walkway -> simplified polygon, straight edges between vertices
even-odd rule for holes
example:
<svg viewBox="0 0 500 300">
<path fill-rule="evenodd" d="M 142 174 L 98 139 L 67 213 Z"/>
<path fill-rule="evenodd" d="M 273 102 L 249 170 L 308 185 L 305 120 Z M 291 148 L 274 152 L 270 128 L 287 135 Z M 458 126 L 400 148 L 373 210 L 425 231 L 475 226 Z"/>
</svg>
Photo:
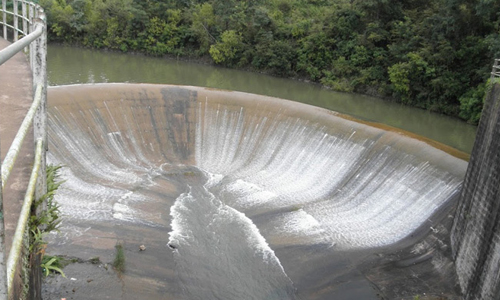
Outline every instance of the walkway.
<svg viewBox="0 0 500 300">
<path fill-rule="evenodd" d="M 22 53 L 18 53 L 0 67 L 0 147 L 1 159 L 3 160 L 31 104 L 33 98 L 32 91 L 32 77 L 28 57 Z M 4 197 L 5 224 L 6 234 L 6 253 L 9 253 L 12 241 L 13 234 L 18 220 L 27 185 L 30 175 L 33 162 L 33 134 L 32 130 L 28 135 L 20 153 L 13 171 L 5 186 Z M 10 42 L 0 38 L 0 50 L 8 46 Z"/>
</svg>

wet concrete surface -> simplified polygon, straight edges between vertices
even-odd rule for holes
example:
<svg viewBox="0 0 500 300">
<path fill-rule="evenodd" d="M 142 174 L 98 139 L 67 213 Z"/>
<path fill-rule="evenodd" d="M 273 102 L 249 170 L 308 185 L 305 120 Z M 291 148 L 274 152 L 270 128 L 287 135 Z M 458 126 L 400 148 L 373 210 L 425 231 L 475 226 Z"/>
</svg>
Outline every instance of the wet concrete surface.
<svg viewBox="0 0 500 300">
<path fill-rule="evenodd" d="M 65 297 L 71 299 L 183 299 L 177 283 L 173 254 L 170 248 L 166 245 L 170 229 L 168 211 L 156 217 L 157 224 L 153 226 L 142 224 L 133 224 L 126 222 L 83 222 L 63 216 L 63 220 L 61 233 L 53 233 L 49 238 L 50 242 L 46 250 L 47 254 L 61 256 L 68 260 L 76 260 L 80 262 L 70 264 L 63 269 L 67 278 L 58 275 L 51 275 L 45 279 L 42 291 L 43 299 L 60 299 Z M 151 205 L 147 205 L 146 210 L 157 212 L 164 210 L 163 206 L 170 206 L 176 198 L 163 189 L 161 196 L 163 200 Z M 125 259 L 125 269 L 123 273 L 116 271 L 112 264 L 115 258 L 117 244 L 123 245 Z M 158 197 L 153 188 L 146 193 L 153 197 Z M 178 190 L 169 188 L 172 195 L 178 195 Z M 96 258 L 100 259 L 98 264 L 90 262 Z M 140 249 L 142 245 L 146 246 L 144 252 Z"/>
<path fill-rule="evenodd" d="M 94 231 L 95 237 L 101 237 L 102 243 L 96 241 L 90 245 L 73 245 L 69 247 L 64 247 L 65 252 L 49 248 L 47 253 L 61 255 L 69 260 L 73 259 L 78 261 L 64 267 L 65 278 L 59 275 L 52 275 L 45 278 L 42 290 L 43 299 L 59 299 L 63 298 L 72 299 L 179 299 L 173 287 L 168 284 L 173 281 L 174 276 L 173 272 L 175 268 L 170 252 L 166 248 L 165 244 L 155 240 L 151 240 L 145 237 L 147 230 L 141 230 L 137 228 L 127 228 L 134 230 L 135 234 L 128 234 L 118 241 L 116 238 L 102 232 Z M 113 268 L 112 264 L 114 259 L 116 243 L 122 243 L 125 256 L 125 270 L 122 274 Z M 140 251 L 140 245 L 146 245 L 146 250 Z"/>
<path fill-rule="evenodd" d="M 274 246 L 275 250 L 297 291 L 297 299 L 391 299 L 412 300 L 416 299 L 443 300 L 461 299 L 459 288 L 457 284 L 448 241 L 449 221 L 452 215 L 448 215 L 439 223 L 434 225 L 435 233 L 431 230 L 424 238 L 406 242 L 414 244 L 407 247 L 396 245 L 375 251 L 345 252 L 331 252 L 326 245 L 306 246 Z M 136 226 L 111 224 L 96 226 L 94 222 L 76 225 L 91 228 L 86 233 L 92 240 L 73 238 L 66 244 L 53 247 L 53 243 L 57 243 L 58 237 L 51 241 L 46 252 L 51 255 L 60 255 L 66 259 L 76 261 L 63 268 L 66 278 L 53 274 L 45 278 L 42 292 L 45 299 L 187 299 L 182 292 L 182 286 L 189 283 L 179 281 L 172 249 L 166 246 L 168 227 L 158 230 L 144 226 Z M 124 274 L 117 272 L 112 266 L 117 242 L 124 246 L 126 266 Z M 141 245 L 147 246 L 145 251 L 139 250 Z M 99 263 L 93 262 L 97 256 Z"/>
<path fill-rule="evenodd" d="M 180 260 L 176 259 L 176 250 L 167 246 L 172 223 L 171 208 L 180 195 L 187 192 L 189 186 L 204 184 L 204 179 L 194 164 L 195 141 L 193 137 L 195 109 L 202 106 L 193 100 L 193 94 L 173 87 L 174 94 L 197 105 L 183 106 L 168 98 L 164 106 L 158 99 L 158 91 L 140 86 L 141 104 L 130 100 L 135 97 L 135 88 L 124 91 L 114 87 L 95 93 L 85 92 L 85 87 L 57 88 L 68 100 L 51 98 L 54 121 L 51 131 L 60 133 L 52 136 L 52 162 L 65 164 L 62 175 L 70 180 L 62 186 L 59 195 L 65 213 L 60 233 L 51 235 L 46 253 L 77 260 L 63 269 L 67 278 L 55 274 L 46 278 L 43 289 L 44 299 L 190 299 L 185 292 L 194 283 L 179 275 L 184 270 Z M 248 209 L 245 213 L 253 222 L 274 251 L 294 286 L 296 299 L 406 299 L 461 299 L 450 255 L 449 232 L 455 199 L 451 199 L 447 204 L 436 210 L 410 235 L 396 243 L 364 249 L 341 249 L 325 242 L 305 242 L 309 237 L 282 236 L 274 232 L 275 224 L 268 220 L 295 212 L 297 207 L 285 207 L 269 211 L 264 208 Z M 126 269 L 122 275 L 111 267 L 115 254 L 115 247 L 118 243 L 124 245 Z M 150 117 L 157 121 L 154 128 L 148 127 Z M 430 157 L 438 150 L 429 149 L 423 152 Z M 289 109 L 298 116 L 301 112 L 291 105 Z M 136 153 L 120 153 L 124 149 L 135 149 Z M 99 256 L 100 263 L 92 264 L 91 259 Z M 168 122 L 155 118 L 166 114 Z M 84 161 L 85 156 L 95 154 L 90 161 Z M 131 137 L 144 141 L 138 146 Z M 119 101 L 106 101 L 111 97 L 118 97 Z M 207 266 L 209 262 L 200 262 L 200 268 Z M 140 245 L 146 245 L 146 251 L 140 251 Z M 329 119 L 327 114 L 316 117 Z M 462 168 L 458 166 L 455 171 L 459 174 Z M 444 161 L 440 153 L 437 160 Z M 77 97 L 86 100 L 74 101 Z M 125 165 L 125 169 L 116 168 Z"/>
</svg>

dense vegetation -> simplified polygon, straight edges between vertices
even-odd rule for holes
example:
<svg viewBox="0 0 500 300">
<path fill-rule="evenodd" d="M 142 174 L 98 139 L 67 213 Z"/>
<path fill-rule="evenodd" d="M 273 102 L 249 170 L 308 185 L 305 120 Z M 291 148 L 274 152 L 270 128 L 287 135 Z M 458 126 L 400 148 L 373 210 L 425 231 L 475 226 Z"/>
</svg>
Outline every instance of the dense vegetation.
<svg viewBox="0 0 500 300">
<path fill-rule="evenodd" d="M 214 63 L 230 67 L 251 69 L 281 76 L 305 78 L 340 91 L 363 93 L 391 98 L 402 103 L 463 118 L 472 123 L 477 123 L 481 110 L 485 87 L 494 57 L 500 57 L 500 1 L 492 0 L 240 0 L 40 0 L 48 15 L 50 40 L 99 48 L 105 48 L 146 53 L 152 55 L 192 56 L 210 58 Z"/>
</svg>

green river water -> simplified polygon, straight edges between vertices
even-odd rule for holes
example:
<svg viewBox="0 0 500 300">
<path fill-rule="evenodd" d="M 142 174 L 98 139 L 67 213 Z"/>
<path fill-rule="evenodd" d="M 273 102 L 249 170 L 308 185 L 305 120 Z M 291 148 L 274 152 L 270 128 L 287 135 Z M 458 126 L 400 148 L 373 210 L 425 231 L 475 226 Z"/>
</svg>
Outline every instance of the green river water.
<svg viewBox="0 0 500 300">
<path fill-rule="evenodd" d="M 92 50 L 56 45 L 48 45 L 48 77 L 49 85 L 58 85 L 111 82 L 150 83 L 200 86 L 240 91 L 277 97 L 306 103 L 353 116 L 359 119 L 382 123 L 427 137 L 470 154 L 474 142 L 476 127 L 457 119 L 363 95 L 340 93 L 325 89 L 317 85 L 290 79 L 278 78 L 266 75 L 171 59 L 156 58 L 137 55 Z"/>
</svg>

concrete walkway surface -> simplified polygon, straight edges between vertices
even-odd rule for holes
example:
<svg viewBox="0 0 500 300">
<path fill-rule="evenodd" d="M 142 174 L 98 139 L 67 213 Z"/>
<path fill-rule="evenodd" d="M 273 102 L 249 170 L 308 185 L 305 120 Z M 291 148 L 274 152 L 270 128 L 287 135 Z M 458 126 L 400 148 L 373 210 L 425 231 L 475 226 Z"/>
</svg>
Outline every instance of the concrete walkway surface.
<svg viewBox="0 0 500 300">
<path fill-rule="evenodd" d="M 32 75 L 27 55 L 23 53 L 19 53 L 0 66 L 0 155 L 2 162 L 32 102 L 33 97 L 32 86 Z M 30 175 L 34 157 L 33 134 L 31 129 L 26 138 L 13 170 L 8 181 L 5 183 L 4 198 L 5 225 L 6 231 L 6 251 L 9 253 L 15 228 L 18 220 Z M 0 38 L 0 50 L 8 46 L 10 42 Z"/>
</svg>

